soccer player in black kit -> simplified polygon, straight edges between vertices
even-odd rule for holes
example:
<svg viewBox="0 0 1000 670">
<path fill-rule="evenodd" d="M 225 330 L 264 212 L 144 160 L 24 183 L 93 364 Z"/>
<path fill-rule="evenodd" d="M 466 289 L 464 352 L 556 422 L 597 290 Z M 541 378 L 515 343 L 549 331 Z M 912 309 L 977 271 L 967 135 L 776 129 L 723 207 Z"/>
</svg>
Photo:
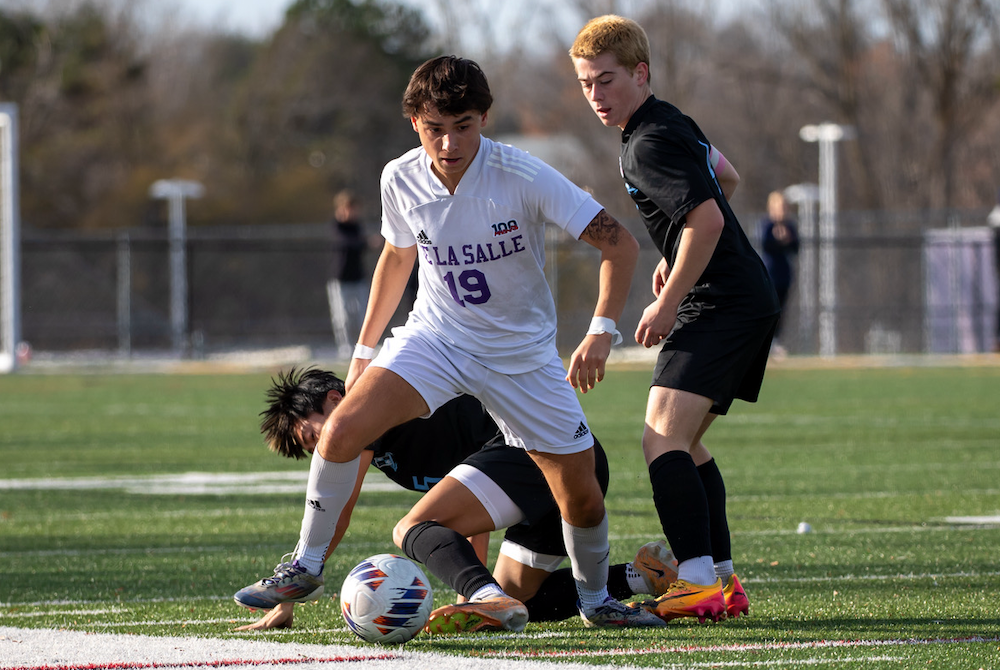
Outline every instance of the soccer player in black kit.
<svg viewBox="0 0 1000 670">
<path fill-rule="evenodd" d="M 558 508 L 538 467 L 522 449 L 505 446 L 497 426 L 478 400 L 465 394 L 447 403 L 426 419 L 416 419 L 389 430 L 364 452 L 353 494 L 341 517 L 326 557 L 333 553 L 346 531 L 369 463 L 405 489 L 427 492 L 393 529 L 393 540 L 412 559 L 421 563 L 468 601 L 435 609 L 426 627 L 429 633 L 443 634 L 487 630 L 521 630 L 529 618 L 535 621 L 561 620 L 577 615 L 575 581 L 569 568 L 557 569 L 565 557 Z M 261 428 L 271 449 L 289 458 L 305 458 L 314 448 L 323 423 L 344 395 L 344 382 L 331 372 L 316 369 L 292 370 L 272 382 Z M 610 566 L 609 589 L 616 599 L 640 593 L 661 594 L 676 575 L 669 550 L 662 541 L 643 545 L 632 563 Z M 287 564 L 281 563 L 271 576 L 236 593 L 235 602 L 251 609 L 271 610 L 263 619 L 243 629 L 262 629 L 291 626 L 294 603 L 271 600 L 273 583 L 282 581 Z M 490 530 L 507 528 L 493 575 L 485 566 Z M 608 486 L 607 456 L 595 438 L 596 474 L 603 490 Z M 499 609 L 472 597 L 480 589 L 497 589 L 509 602 Z M 301 602 L 318 599 L 323 591 L 322 583 L 294 600 Z"/>
<path fill-rule="evenodd" d="M 635 331 L 635 341 L 648 348 L 662 343 L 648 397 L 642 443 L 661 525 L 678 564 L 678 579 L 664 595 L 641 605 L 664 620 L 685 617 L 715 620 L 748 612 L 748 601 L 733 567 L 723 478 L 702 439 L 714 419 L 727 413 L 734 398 L 756 402 L 779 312 L 776 294 L 765 269 L 727 202 L 740 179 L 736 171 L 710 143 L 696 123 L 669 103 L 654 97 L 650 85 L 650 51 L 647 35 L 635 21 L 610 14 L 593 19 L 579 32 L 569 53 L 585 97 L 604 125 L 621 129 L 620 169 L 627 189 L 652 240 L 663 256 L 651 279 L 655 300 L 645 309 Z"/>
</svg>

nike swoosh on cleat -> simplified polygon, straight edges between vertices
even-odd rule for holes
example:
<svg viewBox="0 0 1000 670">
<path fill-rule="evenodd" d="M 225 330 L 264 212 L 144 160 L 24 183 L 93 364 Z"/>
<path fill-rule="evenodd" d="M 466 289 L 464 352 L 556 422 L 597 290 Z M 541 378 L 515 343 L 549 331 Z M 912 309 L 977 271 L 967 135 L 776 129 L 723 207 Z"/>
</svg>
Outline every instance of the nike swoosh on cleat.
<svg viewBox="0 0 1000 670">
<path fill-rule="evenodd" d="M 692 595 L 689 591 L 688 593 L 679 594 L 675 595 L 668 595 L 661 598 L 664 600 L 670 600 L 682 598 Z"/>
<path fill-rule="evenodd" d="M 659 577 L 663 577 L 665 573 L 665 571 L 663 570 L 657 569 L 651 566 L 645 565 L 643 567 L 648 570 L 652 572 L 655 572 Z"/>
</svg>

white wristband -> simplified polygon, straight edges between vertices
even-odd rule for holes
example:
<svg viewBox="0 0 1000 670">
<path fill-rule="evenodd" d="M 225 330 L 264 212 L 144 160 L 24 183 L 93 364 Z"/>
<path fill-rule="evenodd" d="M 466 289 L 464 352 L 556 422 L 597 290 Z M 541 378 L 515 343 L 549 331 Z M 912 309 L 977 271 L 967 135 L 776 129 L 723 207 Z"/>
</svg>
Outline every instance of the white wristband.
<svg viewBox="0 0 1000 670">
<path fill-rule="evenodd" d="M 353 358 L 369 360 L 375 357 L 375 348 L 366 346 L 362 344 L 357 343 L 354 349 Z"/>
<path fill-rule="evenodd" d="M 621 333 L 617 330 L 615 321 L 606 317 L 594 316 L 586 335 L 598 335 L 608 333 L 612 335 L 612 344 L 615 345 L 621 344 L 623 340 Z"/>
</svg>

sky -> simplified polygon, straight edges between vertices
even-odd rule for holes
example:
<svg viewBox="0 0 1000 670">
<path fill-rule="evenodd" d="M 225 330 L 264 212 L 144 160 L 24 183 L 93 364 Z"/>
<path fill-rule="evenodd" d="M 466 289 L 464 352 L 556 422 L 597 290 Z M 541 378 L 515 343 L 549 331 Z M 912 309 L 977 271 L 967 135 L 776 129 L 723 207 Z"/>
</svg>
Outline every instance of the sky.
<svg viewBox="0 0 1000 670">
<path fill-rule="evenodd" d="M 191 22 L 201 25 L 220 25 L 233 32 L 243 33 L 256 37 L 266 35 L 280 24 L 286 10 L 293 0 L 172 0 Z"/>
<path fill-rule="evenodd" d="M 280 24 L 286 10 L 293 0 L 169 0 L 179 8 L 185 22 L 189 21 L 197 25 L 213 25 L 223 27 L 231 31 L 258 37 L 266 35 Z M 754 4 L 757 0 L 718 0 L 721 12 L 732 11 L 740 7 Z M 428 8 L 433 6 L 433 0 L 404 0 L 407 4 Z"/>
</svg>

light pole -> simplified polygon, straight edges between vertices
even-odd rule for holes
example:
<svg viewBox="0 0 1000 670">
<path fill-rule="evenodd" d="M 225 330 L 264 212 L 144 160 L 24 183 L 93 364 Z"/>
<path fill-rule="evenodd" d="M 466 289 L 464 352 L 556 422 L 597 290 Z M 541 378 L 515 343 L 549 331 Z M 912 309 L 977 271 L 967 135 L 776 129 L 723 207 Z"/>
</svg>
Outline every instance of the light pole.
<svg viewBox="0 0 1000 670">
<path fill-rule="evenodd" d="M 13 372 L 18 366 L 18 350 L 21 334 L 20 257 L 20 224 L 19 191 L 18 106 L 11 103 L 0 103 L 0 373 Z"/>
<path fill-rule="evenodd" d="M 198 182 L 178 179 L 168 179 L 155 181 L 149 191 L 150 197 L 168 200 L 169 212 L 170 298 L 171 331 L 173 348 L 176 353 L 181 354 L 186 350 L 187 317 L 186 242 L 186 227 L 185 198 L 201 198 L 204 193 L 204 186 Z"/>
<path fill-rule="evenodd" d="M 819 142 L 819 236 L 820 240 L 819 257 L 819 354 L 824 357 L 836 356 L 836 253 L 835 244 L 837 204 L 836 199 L 836 178 L 837 168 L 835 142 L 854 138 L 854 127 L 830 123 L 823 123 L 818 125 L 808 125 L 800 128 L 800 138 L 805 142 Z"/>
</svg>

